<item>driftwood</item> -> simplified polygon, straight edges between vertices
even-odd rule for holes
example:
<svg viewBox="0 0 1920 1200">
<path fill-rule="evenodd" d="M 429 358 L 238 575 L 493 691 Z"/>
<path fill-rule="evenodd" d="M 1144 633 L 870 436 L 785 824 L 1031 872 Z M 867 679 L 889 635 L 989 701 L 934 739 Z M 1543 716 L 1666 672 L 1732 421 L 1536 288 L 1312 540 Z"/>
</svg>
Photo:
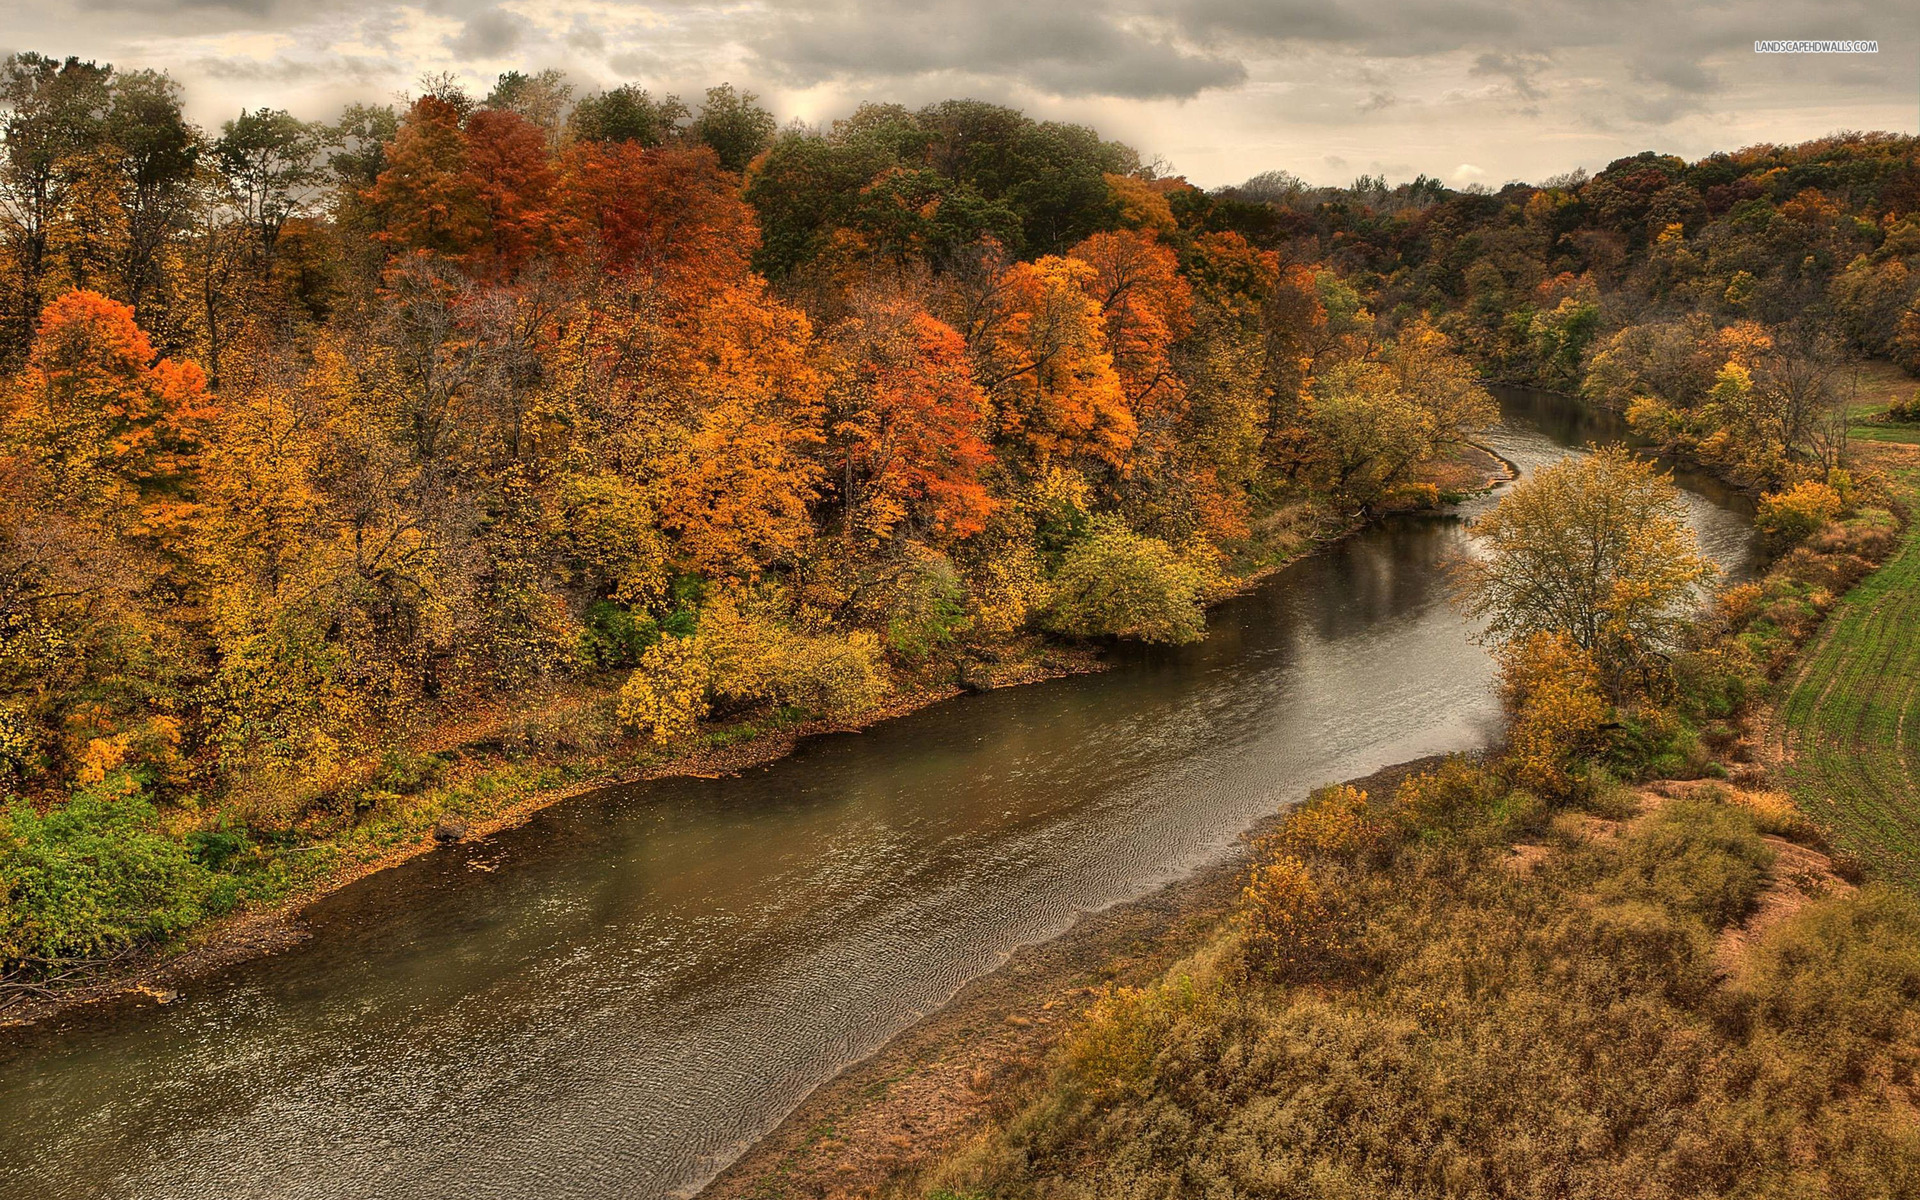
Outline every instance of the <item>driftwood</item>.
<svg viewBox="0 0 1920 1200">
<path fill-rule="evenodd" d="M 0 973 L 0 1015 L 32 999 L 55 999 L 64 992 L 85 984 L 109 967 L 130 957 L 134 950 L 130 947 L 120 952 L 106 957 L 71 957 L 49 958 L 29 956 L 8 961 Z"/>
</svg>

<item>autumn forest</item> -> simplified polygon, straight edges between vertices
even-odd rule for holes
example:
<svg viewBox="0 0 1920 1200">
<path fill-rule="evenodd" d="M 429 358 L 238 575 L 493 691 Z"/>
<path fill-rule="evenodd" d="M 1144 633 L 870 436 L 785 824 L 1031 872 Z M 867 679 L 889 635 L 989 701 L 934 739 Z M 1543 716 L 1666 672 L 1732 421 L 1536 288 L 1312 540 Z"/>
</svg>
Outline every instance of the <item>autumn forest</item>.
<svg viewBox="0 0 1920 1200">
<path fill-rule="evenodd" d="M 725 83 L 692 100 L 510 71 L 482 96 L 443 76 L 316 123 L 267 107 L 198 128 L 166 74 L 21 52 L 0 73 L 0 978 L 29 998 L 237 910 L 293 899 L 537 797 L 728 754 L 768 739 L 849 727 L 949 695 L 1084 669 L 1116 640 L 1180 646 L 1206 637 L 1209 605 L 1389 514 L 1442 511 L 1510 476 L 1482 436 L 1500 419 L 1492 384 L 1540 388 L 1619 415 L 1643 449 L 1721 480 L 1753 501 L 1773 571 L 1723 593 L 1646 458 L 1610 450 L 1532 475 L 1474 527 L 1490 554 L 1456 570 L 1460 602 L 1497 646 L 1509 738 L 1493 765 L 1455 761 L 1402 787 L 1389 821 L 1353 789 L 1322 793 L 1249 883 L 1225 978 L 1332 987 L 1340 906 L 1373 902 L 1411 945 L 1406 880 L 1613 797 L 1624 780 L 1726 778 L 1744 725 L 1828 612 L 1898 541 L 1905 493 L 1849 449 L 1863 418 L 1861 370 L 1920 372 L 1920 170 L 1912 137 L 1855 133 L 1683 159 L 1648 151 L 1585 173 L 1493 188 L 1368 177 L 1326 188 L 1277 170 L 1208 191 L 1096 131 L 973 100 L 864 106 L 822 128 L 789 122 Z M 1048 1120 L 1003 1135 L 1024 1154 L 949 1167 L 982 1193 L 1028 1194 L 1090 1145 L 1128 1145 L 1112 1096 L 1150 1107 L 1179 1089 L 1131 1058 L 1138 1030 L 1207 1025 L 1162 991 L 1109 993 L 1068 1053 Z M 1723 913 L 1626 849 L 1584 852 L 1581 881 L 1501 882 L 1500 904 L 1555 906 L 1610 871 L 1632 901 L 1730 921 L 1759 887 L 1758 825 L 1681 807 L 1646 838 L 1714 846 L 1711 869 L 1752 886 Z M 1632 531 L 1595 595 L 1541 599 L 1539 546 L 1575 521 Z M 1110 1194 L 1174 1194 L 1181 1187 L 1141 1166 Z M 1872 428 L 1910 425 L 1920 402 L 1896 397 Z M 1294 1020 L 1303 992 L 1261 1018 Z"/>
</svg>

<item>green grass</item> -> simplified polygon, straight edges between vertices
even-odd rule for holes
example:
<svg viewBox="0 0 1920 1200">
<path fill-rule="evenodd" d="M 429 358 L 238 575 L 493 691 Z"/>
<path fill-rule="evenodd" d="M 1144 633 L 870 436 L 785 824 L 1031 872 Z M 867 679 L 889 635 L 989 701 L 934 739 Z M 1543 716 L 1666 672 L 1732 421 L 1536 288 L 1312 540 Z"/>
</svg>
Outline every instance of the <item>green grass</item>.
<svg viewBox="0 0 1920 1200">
<path fill-rule="evenodd" d="M 1782 739 L 1791 759 L 1787 782 L 1800 807 L 1828 827 L 1837 843 L 1881 876 L 1911 886 L 1920 885 L 1920 784 L 1915 762 L 1920 740 L 1920 522 L 1913 524 L 1896 554 L 1835 606 L 1821 633 L 1786 677 L 1780 714 Z M 1855 419 L 1854 436 L 1880 443 L 1869 458 L 1887 474 L 1908 504 L 1920 509 L 1920 454 L 1896 444 L 1920 445 L 1920 427 L 1878 425 Z M 1883 410 L 1894 389 L 1912 389 L 1915 381 L 1889 373 L 1866 392 L 1857 408 L 1863 415 Z"/>
</svg>

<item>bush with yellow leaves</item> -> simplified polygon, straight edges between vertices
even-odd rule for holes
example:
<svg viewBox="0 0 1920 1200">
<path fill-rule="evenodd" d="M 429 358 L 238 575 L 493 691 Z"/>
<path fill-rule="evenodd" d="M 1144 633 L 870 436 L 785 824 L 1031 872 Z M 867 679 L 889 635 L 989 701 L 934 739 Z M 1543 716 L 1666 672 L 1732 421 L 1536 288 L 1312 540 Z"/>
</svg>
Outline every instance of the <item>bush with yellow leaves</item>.
<svg viewBox="0 0 1920 1200">
<path fill-rule="evenodd" d="M 1761 498 L 1755 524 L 1774 545 L 1782 547 L 1796 545 L 1806 540 L 1839 516 L 1845 507 L 1841 494 L 1828 484 L 1814 481 L 1803 481 L 1785 490 L 1764 494 Z"/>
<path fill-rule="evenodd" d="M 1255 865 L 1241 894 L 1238 920 L 1242 932 L 1244 964 L 1249 971 L 1281 982 L 1309 977 L 1325 969 L 1342 951 L 1336 911 L 1323 887 L 1300 858 L 1283 854 Z"/>
<path fill-rule="evenodd" d="M 1387 848 L 1390 840 L 1390 826 L 1374 817 L 1367 792 L 1344 784 L 1321 788 L 1288 814 L 1273 841 L 1277 848 L 1303 858 L 1321 858 L 1344 862 L 1353 862 L 1374 857 Z"/>
<path fill-rule="evenodd" d="M 1593 656 L 1563 635 L 1543 632 L 1507 645 L 1501 656 L 1501 696 L 1511 720 L 1508 736 L 1507 773 L 1514 785 L 1549 799 L 1567 799 L 1578 785 L 1570 766 L 1596 749 L 1610 710 Z"/>
<path fill-rule="evenodd" d="M 837 720 L 849 719 L 874 708 L 890 689 L 878 636 L 864 630 L 841 635 L 800 633 L 763 612 L 723 603 L 703 619 L 701 639 L 712 661 L 714 696 L 734 707 L 764 704 L 798 707 Z"/>
<path fill-rule="evenodd" d="M 1753 791 L 1737 788 L 1716 786 L 1706 789 L 1705 794 L 1744 811 L 1750 816 L 1761 833 L 1817 843 L 1821 840 L 1817 830 L 1787 793 L 1780 791 Z"/>
<path fill-rule="evenodd" d="M 666 637 L 649 648 L 620 691 L 617 712 L 622 724 L 660 744 L 692 733 L 708 712 L 713 667 L 706 651 L 697 638 Z"/>
</svg>

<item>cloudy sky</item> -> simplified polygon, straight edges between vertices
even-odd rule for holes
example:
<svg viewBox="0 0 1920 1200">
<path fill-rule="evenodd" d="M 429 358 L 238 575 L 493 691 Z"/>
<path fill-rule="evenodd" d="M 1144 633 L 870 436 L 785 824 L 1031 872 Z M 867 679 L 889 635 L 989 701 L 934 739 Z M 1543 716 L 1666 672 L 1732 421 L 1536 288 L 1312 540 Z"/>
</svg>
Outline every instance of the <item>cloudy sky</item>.
<svg viewBox="0 0 1920 1200">
<path fill-rule="evenodd" d="M 1209 187 L 1280 167 L 1319 183 L 1344 183 L 1365 172 L 1400 180 L 1421 171 L 1457 183 L 1535 179 L 1649 148 L 1690 155 L 1757 142 L 1799 140 L 1842 128 L 1914 131 L 1920 120 L 1920 7 L 1862 0 L 1172 0 L 436 0 L 398 6 L 357 0 L 19 0 L 0 31 L 0 50 L 32 49 L 168 70 L 186 86 L 193 116 L 212 125 L 243 106 L 277 105 L 310 117 L 332 116 L 344 101 L 395 97 L 425 72 L 452 71 L 480 89 L 503 69 L 564 68 L 583 90 L 627 80 L 689 96 L 722 79 L 756 90 L 781 117 L 825 122 L 869 98 L 917 103 L 956 95 L 1007 101 L 1037 114 L 1088 122 Z M 1878 39 L 1878 55 L 1755 55 L 1755 38 Z"/>
</svg>

